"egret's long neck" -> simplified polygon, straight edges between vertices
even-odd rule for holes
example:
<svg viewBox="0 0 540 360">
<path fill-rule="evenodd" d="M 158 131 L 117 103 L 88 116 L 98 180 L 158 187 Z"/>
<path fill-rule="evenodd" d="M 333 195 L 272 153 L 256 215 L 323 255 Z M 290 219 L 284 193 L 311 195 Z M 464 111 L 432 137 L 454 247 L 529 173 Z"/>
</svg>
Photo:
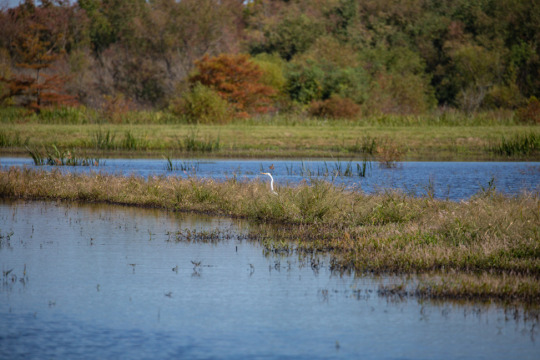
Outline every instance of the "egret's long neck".
<svg viewBox="0 0 540 360">
<path fill-rule="evenodd" d="M 271 182 L 270 184 L 271 190 L 274 190 L 273 184 L 274 180 L 273 182 L 273 178 L 270 174 Z"/>
</svg>

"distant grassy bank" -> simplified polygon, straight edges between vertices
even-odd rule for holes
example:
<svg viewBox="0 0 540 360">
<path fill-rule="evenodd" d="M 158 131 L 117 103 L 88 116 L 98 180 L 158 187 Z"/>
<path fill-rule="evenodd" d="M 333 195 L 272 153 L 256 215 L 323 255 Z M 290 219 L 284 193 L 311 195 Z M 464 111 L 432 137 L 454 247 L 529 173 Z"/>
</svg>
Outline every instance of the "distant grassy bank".
<svg viewBox="0 0 540 360">
<path fill-rule="evenodd" d="M 116 122 L 101 119 L 89 111 L 68 110 L 44 113 L 39 116 L 5 109 L 0 112 L 0 156 L 28 155 L 28 149 L 40 149 L 56 145 L 59 149 L 76 151 L 90 157 L 161 157 L 165 155 L 177 157 L 258 158 L 319 158 L 323 157 L 358 158 L 372 157 L 382 159 L 391 157 L 395 160 L 430 160 L 453 161 L 500 160 L 540 160 L 540 126 L 517 124 L 510 117 L 498 117 L 492 113 L 473 116 L 441 114 L 418 116 L 373 116 L 352 121 L 309 118 L 298 116 L 279 116 L 240 120 L 224 125 L 188 124 L 165 113 L 155 112 L 135 112 L 127 114 Z"/>
<path fill-rule="evenodd" d="M 429 197 L 417 198 L 394 192 L 372 195 L 349 191 L 325 182 L 315 182 L 312 186 L 280 187 L 278 197 L 270 194 L 264 182 L 240 182 L 233 179 L 223 182 L 198 179 L 124 177 L 99 174 L 84 175 L 15 168 L 0 170 L 0 197 L 8 199 L 37 199 L 112 203 L 133 206 L 155 207 L 173 211 L 191 211 L 251 219 L 254 223 L 250 237 L 263 243 L 268 251 L 278 253 L 297 253 L 303 256 L 326 254 L 331 256 L 331 269 L 338 271 L 348 271 L 419 275 L 419 283 L 412 288 L 404 283 L 382 289 L 388 293 L 409 293 L 432 298 L 465 298 L 512 301 L 516 300 L 533 304 L 540 302 L 540 200 L 537 194 L 525 194 L 515 197 L 503 196 L 490 187 L 467 201 L 455 202 L 436 200 Z"/>
</svg>

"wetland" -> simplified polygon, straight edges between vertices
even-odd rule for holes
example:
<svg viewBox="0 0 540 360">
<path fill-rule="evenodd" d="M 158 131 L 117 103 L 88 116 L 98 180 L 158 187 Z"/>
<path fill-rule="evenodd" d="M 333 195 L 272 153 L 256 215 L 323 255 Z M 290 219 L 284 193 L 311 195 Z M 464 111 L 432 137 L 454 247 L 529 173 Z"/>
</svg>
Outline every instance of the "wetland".
<svg viewBox="0 0 540 360">
<path fill-rule="evenodd" d="M 293 253 L 268 251 L 267 246 L 249 235 L 259 232 L 258 225 L 245 220 L 125 206 L 49 201 L 4 201 L 0 203 L 1 242 L 0 257 L 3 273 L 0 295 L 0 357 L 16 359 L 65 357 L 74 358 L 100 357 L 145 358 L 353 358 L 468 358 L 473 359 L 536 358 L 538 354 L 538 314 L 534 311 L 493 302 L 435 301 L 414 297 L 385 295 L 383 289 L 403 281 L 401 276 L 367 274 L 357 276 L 332 269 L 330 257 L 322 253 L 303 257 Z M 214 236 L 216 228 L 223 230 Z"/>
<path fill-rule="evenodd" d="M 492 359 L 514 357 L 537 358 L 540 290 L 538 162 L 471 163 L 395 162 L 390 167 L 377 162 L 326 160 L 285 161 L 271 160 L 152 159 L 107 159 L 85 166 L 35 165 L 30 158 L 0 158 L 0 264 L 2 271 L 0 318 L 0 358 L 111 357 L 142 358 L 357 358 L 453 358 Z M 273 195 L 260 171 L 270 171 L 275 175 L 277 195 Z"/>
</svg>

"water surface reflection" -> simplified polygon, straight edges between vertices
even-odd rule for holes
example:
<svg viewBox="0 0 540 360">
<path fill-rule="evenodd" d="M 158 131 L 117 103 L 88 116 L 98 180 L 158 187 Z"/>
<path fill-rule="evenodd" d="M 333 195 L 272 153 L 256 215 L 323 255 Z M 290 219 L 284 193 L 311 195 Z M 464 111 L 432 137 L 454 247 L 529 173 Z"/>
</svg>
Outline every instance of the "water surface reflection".
<svg viewBox="0 0 540 360">
<path fill-rule="evenodd" d="M 321 259 L 322 266 L 316 270 L 295 256 L 283 257 L 264 256 L 260 245 L 243 239 L 249 224 L 233 220 L 162 212 L 155 210 L 96 205 L 32 202 L 2 202 L 0 206 L 0 263 L 3 273 L 0 295 L 0 358 L 226 358 L 377 358 L 466 358 L 470 359 L 537 358 L 540 353 L 537 341 L 537 320 L 525 320 L 497 306 L 486 307 L 476 304 L 424 303 L 413 300 L 395 301 L 377 296 L 380 278 L 341 276 L 329 272 L 326 259 Z M 179 231 L 209 231 L 217 228 L 225 229 L 228 236 L 220 241 L 206 242 L 178 242 L 170 236 Z"/>
</svg>

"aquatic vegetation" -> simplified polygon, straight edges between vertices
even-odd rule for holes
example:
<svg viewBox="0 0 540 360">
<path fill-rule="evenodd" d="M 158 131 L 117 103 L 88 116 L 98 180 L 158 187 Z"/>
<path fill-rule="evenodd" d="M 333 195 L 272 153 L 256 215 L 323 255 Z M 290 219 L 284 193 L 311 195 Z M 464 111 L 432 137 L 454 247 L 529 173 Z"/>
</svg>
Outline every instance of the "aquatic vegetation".
<svg viewBox="0 0 540 360">
<path fill-rule="evenodd" d="M 356 139 L 354 144 L 346 147 L 349 152 L 356 153 L 362 153 L 366 155 L 375 155 L 377 147 L 377 139 L 368 135 L 364 135 L 361 139 Z"/>
<path fill-rule="evenodd" d="M 87 201 L 160 208 L 175 211 L 191 211 L 250 219 L 254 221 L 249 237 L 261 242 L 270 253 L 296 253 L 309 259 L 316 253 L 330 254 L 331 259 L 328 265 L 334 271 L 353 271 L 357 273 L 430 273 L 436 271 L 456 281 L 422 288 L 427 297 L 450 296 L 449 288 L 471 288 L 471 296 L 540 301 L 540 288 L 534 285 L 540 277 L 540 200 L 537 193 L 524 193 L 518 196 L 506 196 L 498 193 L 493 184 L 466 201 L 457 202 L 437 200 L 430 196 L 414 197 L 395 191 L 390 191 L 369 195 L 324 181 L 317 181 L 292 187 L 280 186 L 279 197 L 270 194 L 265 181 L 239 181 L 233 178 L 222 182 L 206 179 L 167 177 L 126 177 L 94 173 L 88 174 L 63 174 L 59 171 L 50 172 L 30 169 L 12 168 L 0 170 L 0 197 L 9 198 Z M 220 241 L 228 235 L 222 232 L 183 230 L 169 235 L 170 241 Z M 494 286 L 482 278 L 480 274 L 487 274 L 495 279 L 504 279 L 509 284 L 531 284 L 508 288 L 504 283 Z M 477 282 L 459 281 L 455 274 L 466 274 Z M 478 290 L 472 291 L 474 287 L 487 289 L 484 295 Z M 482 281 L 488 285 L 473 285 Z"/>
<path fill-rule="evenodd" d="M 362 164 L 358 163 L 356 164 L 357 170 L 357 175 L 360 177 L 366 177 L 368 172 L 367 171 L 368 169 L 371 170 L 371 162 L 365 159 L 362 162 Z"/>
<path fill-rule="evenodd" d="M 305 178 L 318 177 L 327 177 L 331 178 L 348 177 L 352 177 L 355 175 L 353 163 L 356 165 L 356 175 L 360 177 L 366 177 L 368 169 L 371 169 L 371 161 L 364 159 L 361 163 L 350 160 L 345 163 L 338 159 L 332 163 L 324 161 L 322 166 L 317 166 L 316 170 L 311 168 L 308 164 L 302 161 L 299 169 L 295 171 L 294 165 L 285 165 L 287 174 L 289 176 L 297 174 Z"/>
<path fill-rule="evenodd" d="M 186 172 L 190 172 L 195 173 L 199 170 L 200 164 L 200 162 L 198 161 L 193 161 L 183 160 L 179 165 L 179 170 Z"/>
<path fill-rule="evenodd" d="M 167 157 L 164 156 L 165 160 L 166 158 L 167 163 L 166 167 L 167 171 L 174 171 L 178 170 L 177 166 L 174 164 L 173 163 L 169 155 L 165 156 Z"/>
<path fill-rule="evenodd" d="M 0 248 L 5 247 L 3 246 L 11 247 L 11 236 L 13 236 L 13 231 L 6 233 L 2 233 L 0 230 Z"/>
<path fill-rule="evenodd" d="M 166 170 L 170 172 L 175 171 L 189 172 L 193 175 L 195 175 L 199 169 L 200 165 L 200 162 L 198 161 L 183 160 L 182 162 L 173 162 L 173 161 L 169 155 L 165 156 L 163 156 L 167 163 L 166 164 Z"/>
<path fill-rule="evenodd" d="M 488 272 L 484 272 L 476 274 L 466 273 L 456 273 L 448 274 L 433 272 L 435 273 L 424 274 L 414 281 L 412 279 L 404 280 L 395 284 L 388 284 L 380 285 L 378 291 L 379 295 L 395 297 L 406 297 L 413 296 L 418 298 L 441 299 L 461 299 L 492 300 L 502 300 L 507 302 L 516 298 L 528 303 L 533 304 L 538 301 L 538 295 L 540 291 L 540 283 L 536 277 L 523 275 L 509 276 L 505 274 L 501 275 L 495 275 Z"/>
<path fill-rule="evenodd" d="M 376 147 L 376 151 L 375 155 L 381 166 L 388 168 L 392 168 L 396 166 L 396 162 L 401 161 L 406 152 L 404 148 L 396 143 L 395 141 L 389 138 L 384 138 L 386 139 L 381 140 Z"/>
<path fill-rule="evenodd" d="M 45 149 L 44 153 L 35 148 L 33 149 L 26 147 L 27 151 L 32 158 L 34 165 L 69 166 L 99 166 L 100 158 L 86 157 L 79 157 L 75 155 L 75 153 L 70 150 L 60 150 L 54 143 L 50 149 Z"/>
<path fill-rule="evenodd" d="M 207 243 L 216 243 L 219 241 L 232 239 L 233 235 L 232 233 L 224 231 L 220 229 L 205 230 L 189 229 L 187 228 L 173 233 L 168 232 L 168 241 L 181 242 L 191 242 L 198 243 L 196 242 Z"/>
<path fill-rule="evenodd" d="M 511 138 L 507 138 L 503 136 L 499 144 L 490 146 L 489 149 L 492 152 L 498 155 L 506 156 L 510 157 L 515 156 L 528 156 L 540 152 L 540 135 L 536 134 L 537 133 L 531 131 L 531 132 L 523 134 L 518 134 Z"/>
</svg>

